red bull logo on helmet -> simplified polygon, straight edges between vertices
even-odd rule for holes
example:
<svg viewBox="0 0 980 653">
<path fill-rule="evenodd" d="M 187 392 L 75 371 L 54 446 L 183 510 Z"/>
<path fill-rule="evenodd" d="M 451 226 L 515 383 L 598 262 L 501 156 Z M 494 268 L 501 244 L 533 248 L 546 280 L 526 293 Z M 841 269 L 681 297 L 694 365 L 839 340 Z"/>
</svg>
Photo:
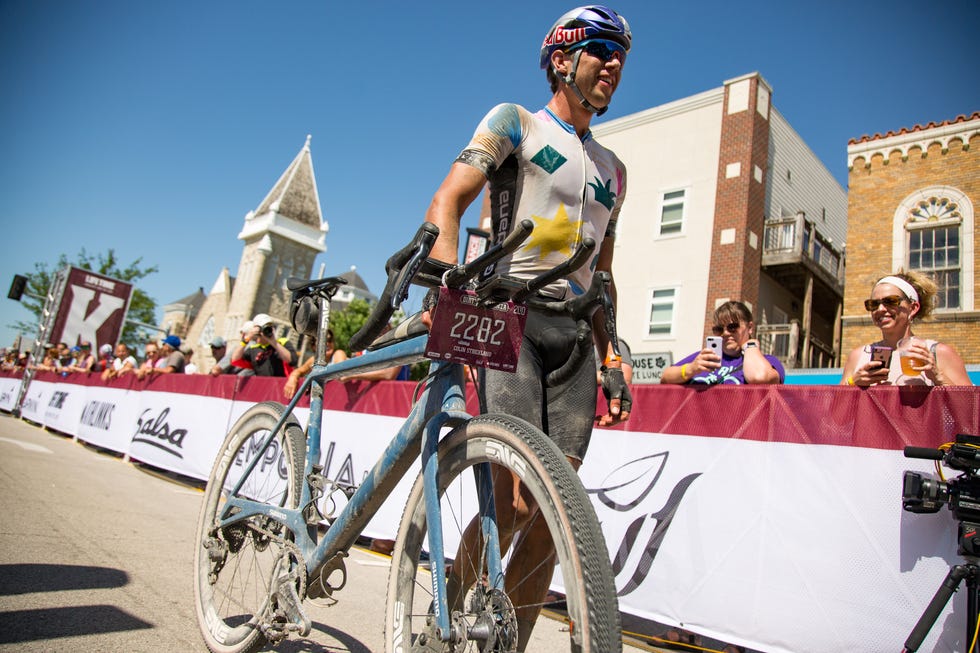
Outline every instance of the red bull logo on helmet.
<svg viewBox="0 0 980 653">
<path fill-rule="evenodd" d="M 557 46 L 574 44 L 586 38 L 586 27 L 571 28 L 571 29 L 558 26 L 554 30 L 546 39 L 543 46 L 557 45 Z"/>
</svg>

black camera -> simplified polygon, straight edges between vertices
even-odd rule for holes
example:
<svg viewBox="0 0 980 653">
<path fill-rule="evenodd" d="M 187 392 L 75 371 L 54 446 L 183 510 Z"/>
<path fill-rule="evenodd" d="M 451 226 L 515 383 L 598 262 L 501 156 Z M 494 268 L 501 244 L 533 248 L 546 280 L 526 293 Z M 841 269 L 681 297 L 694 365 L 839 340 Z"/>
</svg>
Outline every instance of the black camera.
<svg viewBox="0 0 980 653">
<path fill-rule="evenodd" d="M 275 338 L 275 331 L 273 325 L 267 325 L 262 327 L 261 331 L 264 336 L 268 338 Z"/>
<path fill-rule="evenodd" d="M 947 467 L 962 471 L 960 475 L 947 481 L 928 478 L 919 473 L 905 470 L 903 482 L 903 509 L 915 513 L 936 513 L 946 503 L 958 522 L 958 554 L 964 557 L 966 564 L 953 565 L 905 643 L 902 653 L 913 653 L 918 650 L 930 630 L 961 582 L 965 579 L 968 587 L 966 641 L 975 641 L 980 603 L 980 502 L 980 478 L 976 475 L 980 465 L 980 437 L 958 433 L 954 444 L 943 445 L 941 449 L 906 447 L 904 453 L 906 457 L 939 461 Z"/>
<path fill-rule="evenodd" d="M 949 468 L 963 471 L 961 475 L 946 481 L 930 478 L 914 471 L 905 471 L 903 481 L 903 509 L 915 513 L 936 513 L 947 503 L 955 518 L 961 521 L 980 522 L 980 478 L 976 475 L 980 465 L 980 437 L 963 434 L 957 434 L 955 443 L 946 450 L 911 447 L 905 447 L 905 457 L 937 460 Z"/>
</svg>

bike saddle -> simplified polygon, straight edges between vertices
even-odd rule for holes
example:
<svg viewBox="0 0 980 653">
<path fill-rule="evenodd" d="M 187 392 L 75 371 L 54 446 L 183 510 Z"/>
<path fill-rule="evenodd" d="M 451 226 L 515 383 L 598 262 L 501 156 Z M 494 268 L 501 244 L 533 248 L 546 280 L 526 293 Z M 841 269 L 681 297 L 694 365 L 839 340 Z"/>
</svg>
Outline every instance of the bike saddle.
<svg viewBox="0 0 980 653">
<path fill-rule="evenodd" d="M 311 291 L 326 288 L 336 288 L 345 285 L 349 282 L 344 278 L 340 277 L 329 277 L 321 279 L 306 279 L 291 277 L 286 280 L 286 288 L 293 292 L 307 290 Z"/>
</svg>

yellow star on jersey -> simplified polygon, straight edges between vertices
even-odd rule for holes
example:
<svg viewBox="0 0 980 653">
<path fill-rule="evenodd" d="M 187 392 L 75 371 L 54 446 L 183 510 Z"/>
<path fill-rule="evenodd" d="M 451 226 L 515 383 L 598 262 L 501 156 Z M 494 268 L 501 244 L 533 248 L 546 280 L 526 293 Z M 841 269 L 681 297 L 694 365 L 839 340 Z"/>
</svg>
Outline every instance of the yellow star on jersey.
<svg viewBox="0 0 980 653">
<path fill-rule="evenodd" d="M 573 243 L 577 242 L 579 233 L 582 225 L 582 221 L 571 222 L 564 204 L 560 204 L 554 218 L 550 218 L 532 215 L 535 226 L 530 238 L 524 249 L 529 250 L 539 246 L 542 258 L 553 252 L 558 252 L 571 257 Z"/>
</svg>

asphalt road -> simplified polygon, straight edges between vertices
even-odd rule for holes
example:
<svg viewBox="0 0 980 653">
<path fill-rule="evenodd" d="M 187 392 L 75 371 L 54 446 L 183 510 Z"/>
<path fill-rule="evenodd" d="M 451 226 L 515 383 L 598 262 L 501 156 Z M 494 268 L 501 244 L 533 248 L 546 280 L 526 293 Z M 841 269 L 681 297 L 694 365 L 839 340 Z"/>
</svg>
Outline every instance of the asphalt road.
<svg viewBox="0 0 980 653">
<path fill-rule="evenodd" d="M 5 510 L 0 527 L 0 651 L 36 652 L 65 651 L 92 651 L 125 653 L 171 651 L 207 651 L 197 631 L 192 585 L 193 535 L 202 492 L 191 484 L 182 483 L 0 412 L 0 490 Z M 336 596 L 340 602 L 330 608 L 307 605 L 314 629 L 306 639 L 291 638 L 274 649 L 285 653 L 306 652 L 369 653 L 383 651 L 382 629 L 389 558 L 356 548 L 348 561 L 348 586 Z M 535 631 L 535 637 L 559 636 L 561 623 L 542 619 Z M 534 650 L 555 650 L 542 644 Z"/>
</svg>

